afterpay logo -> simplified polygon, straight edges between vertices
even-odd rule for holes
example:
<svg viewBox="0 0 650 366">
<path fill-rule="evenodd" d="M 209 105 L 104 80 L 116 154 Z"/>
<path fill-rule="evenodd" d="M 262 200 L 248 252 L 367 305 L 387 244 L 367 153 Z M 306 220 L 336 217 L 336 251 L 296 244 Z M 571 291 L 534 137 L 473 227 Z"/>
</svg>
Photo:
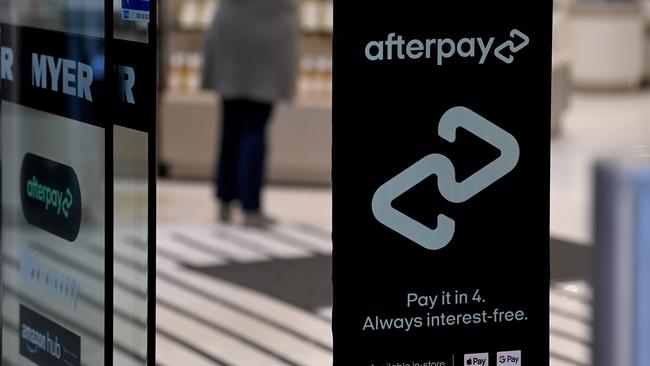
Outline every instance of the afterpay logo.
<svg viewBox="0 0 650 366">
<path fill-rule="evenodd" d="M 372 210 L 375 217 L 379 222 L 428 250 L 440 250 L 449 244 L 454 237 L 456 229 L 455 220 L 443 214 L 438 215 L 436 229 L 431 229 L 394 208 L 391 204 L 394 200 L 432 175 L 436 175 L 438 179 L 438 188 L 442 196 L 448 201 L 456 204 L 466 202 L 512 171 L 519 161 L 520 151 L 517 140 L 509 133 L 480 115 L 465 107 L 453 107 L 441 117 L 438 128 L 439 136 L 449 142 L 454 143 L 458 129 L 462 128 L 492 145 L 500 151 L 500 156 L 495 160 L 461 182 L 456 182 L 456 170 L 453 162 L 446 156 L 439 154 L 433 154 L 426 156 L 378 188 L 372 200 Z"/>
<path fill-rule="evenodd" d="M 40 184 L 36 176 L 32 176 L 32 178 L 27 181 L 26 186 L 27 197 L 28 197 L 39 202 L 43 205 L 45 210 L 53 210 L 58 215 L 62 215 L 67 219 L 69 216 L 70 207 L 75 202 L 69 187 L 65 187 L 65 193 L 61 190 L 48 186 L 44 184 Z"/>
<path fill-rule="evenodd" d="M 475 60 L 477 64 L 483 65 L 491 56 L 506 64 L 512 64 L 515 60 L 515 55 L 528 46 L 530 42 L 529 36 L 517 29 L 512 29 L 506 39 L 498 36 L 454 38 L 447 37 L 431 38 L 421 38 L 407 39 L 402 35 L 394 33 L 389 33 L 384 40 L 378 40 L 367 42 L 365 49 L 365 57 L 370 61 L 427 60 L 432 59 L 439 66 L 449 63 L 453 59 L 460 59 Z"/>
<path fill-rule="evenodd" d="M 81 195 L 79 182 L 76 174 L 71 167 L 33 154 L 26 154 L 23 160 L 20 179 L 22 208 L 26 221 L 31 224 L 69 241 L 75 241 L 80 230 L 81 218 Z"/>
</svg>

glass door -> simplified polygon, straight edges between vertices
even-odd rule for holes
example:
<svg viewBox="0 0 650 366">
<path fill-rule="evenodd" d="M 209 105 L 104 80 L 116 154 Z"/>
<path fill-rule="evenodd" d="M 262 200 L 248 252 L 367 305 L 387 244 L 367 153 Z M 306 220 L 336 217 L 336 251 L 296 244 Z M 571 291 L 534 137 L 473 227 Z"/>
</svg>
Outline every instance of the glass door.
<svg viewBox="0 0 650 366">
<path fill-rule="evenodd" d="M 155 71 L 155 46 L 150 47 L 147 39 L 140 45 L 119 43 L 113 14 L 120 8 L 110 0 L 30 0 L 26 1 L 0 0 L 0 5 L 2 102 L 0 112 L 2 143 L 2 365 L 145 365 L 154 345 L 146 340 L 153 327 L 148 326 L 153 300 L 155 265 L 151 261 L 153 233 L 150 175 L 150 134 L 155 124 L 155 78 L 146 76 L 140 65 L 145 62 Z M 135 246 L 120 245 L 124 230 L 131 231 L 143 254 L 136 258 L 131 252 Z M 151 11 L 144 7 L 133 27 L 147 31 L 154 23 L 143 17 Z M 125 188 L 119 178 L 127 173 L 145 181 L 132 180 Z M 140 133 L 117 133 L 117 124 L 125 125 Z M 132 229 L 122 229 L 125 221 L 132 222 Z M 127 58 L 119 57 L 127 48 L 131 52 Z M 132 259 L 127 266 L 122 258 Z"/>
</svg>

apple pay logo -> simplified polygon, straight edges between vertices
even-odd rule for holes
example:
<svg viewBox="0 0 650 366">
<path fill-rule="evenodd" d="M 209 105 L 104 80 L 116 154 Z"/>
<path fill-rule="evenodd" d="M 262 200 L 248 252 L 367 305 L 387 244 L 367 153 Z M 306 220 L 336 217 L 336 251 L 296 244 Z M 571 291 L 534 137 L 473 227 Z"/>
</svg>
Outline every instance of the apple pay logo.
<svg viewBox="0 0 650 366">
<path fill-rule="evenodd" d="M 497 352 L 497 366 L 521 366 L 521 351 L 510 351 L 506 352 Z"/>
<path fill-rule="evenodd" d="M 478 353 L 476 354 L 465 354 L 464 357 L 464 365 L 469 366 L 489 366 L 489 353 Z"/>
<path fill-rule="evenodd" d="M 463 203 L 475 196 L 512 171 L 519 162 L 520 150 L 517 140 L 508 132 L 466 107 L 454 107 L 447 111 L 441 118 L 438 128 L 438 135 L 452 144 L 456 138 L 456 132 L 461 127 L 497 148 L 500 152 L 500 156 L 463 181 L 457 183 L 455 166 L 449 158 L 440 154 L 433 154 L 426 156 L 378 188 L 372 199 L 372 210 L 376 219 L 384 225 L 428 250 L 440 250 L 449 244 L 454 237 L 456 229 L 454 220 L 446 215 L 440 214 L 437 218 L 437 228 L 433 230 L 392 207 L 392 201 L 434 174 L 438 177 L 438 188 L 442 196 L 448 201 L 454 203 Z"/>
</svg>

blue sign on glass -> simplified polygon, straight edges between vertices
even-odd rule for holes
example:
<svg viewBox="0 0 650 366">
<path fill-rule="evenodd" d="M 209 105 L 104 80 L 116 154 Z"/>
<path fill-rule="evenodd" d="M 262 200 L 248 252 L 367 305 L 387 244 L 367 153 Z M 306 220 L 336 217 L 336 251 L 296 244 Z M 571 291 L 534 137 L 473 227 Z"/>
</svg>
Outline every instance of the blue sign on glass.
<svg viewBox="0 0 650 366">
<path fill-rule="evenodd" d="M 149 22 L 150 12 L 150 0 L 122 0 L 122 20 L 128 21 Z"/>
</svg>

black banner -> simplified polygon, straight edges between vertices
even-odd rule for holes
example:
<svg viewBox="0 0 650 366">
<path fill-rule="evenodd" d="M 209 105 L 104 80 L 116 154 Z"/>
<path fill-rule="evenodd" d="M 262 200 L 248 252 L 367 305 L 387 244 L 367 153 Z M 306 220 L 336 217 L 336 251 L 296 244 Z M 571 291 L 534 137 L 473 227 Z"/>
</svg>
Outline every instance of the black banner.
<svg viewBox="0 0 650 366">
<path fill-rule="evenodd" d="M 115 93 L 111 101 L 106 99 L 105 39 L 26 27 L 21 27 L 3 24 L 0 46 L 0 78 L 2 82 L 2 99 L 40 110 L 101 127 L 114 123 L 147 132 L 152 124 L 147 115 L 151 114 L 151 105 L 155 103 L 155 94 L 150 93 L 150 85 L 155 85 L 156 65 L 148 65 L 149 48 L 148 44 L 114 39 L 114 67 L 116 77 L 112 89 Z"/>
<path fill-rule="evenodd" d="M 333 140 L 334 246 L 334 364 L 338 366 L 447 366 L 452 365 L 547 366 L 549 361 L 549 231 L 550 111 L 552 1 L 506 1 L 499 2 L 339 1 L 335 3 Z"/>
<path fill-rule="evenodd" d="M 81 362 L 81 338 L 77 335 L 25 306 L 20 304 L 20 354 L 34 363 L 39 366 L 80 366 Z"/>
</svg>

